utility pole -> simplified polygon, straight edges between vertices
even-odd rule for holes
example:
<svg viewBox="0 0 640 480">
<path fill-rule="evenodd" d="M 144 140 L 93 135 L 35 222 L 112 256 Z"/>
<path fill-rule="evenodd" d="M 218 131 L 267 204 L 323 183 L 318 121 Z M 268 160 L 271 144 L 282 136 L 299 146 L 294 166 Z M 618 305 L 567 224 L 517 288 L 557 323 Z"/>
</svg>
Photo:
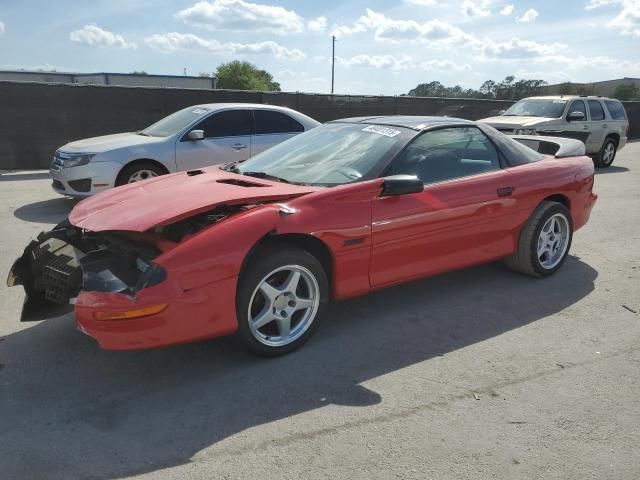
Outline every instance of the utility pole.
<svg viewBox="0 0 640 480">
<path fill-rule="evenodd" d="M 332 37 L 332 59 L 331 88 L 331 94 L 335 93 L 334 92 L 334 82 L 335 62 L 335 46 L 336 38 L 334 34 Z"/>
</svg>

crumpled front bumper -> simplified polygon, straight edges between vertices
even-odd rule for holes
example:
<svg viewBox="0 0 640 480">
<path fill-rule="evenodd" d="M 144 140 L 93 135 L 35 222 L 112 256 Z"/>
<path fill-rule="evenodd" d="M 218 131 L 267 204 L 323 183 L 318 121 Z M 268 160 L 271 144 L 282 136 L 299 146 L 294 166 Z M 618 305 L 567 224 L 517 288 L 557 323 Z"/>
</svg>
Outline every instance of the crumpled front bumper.
<svg viewBox="0 0 640 480">
<path fill-rule="evenodd" d="M 135 287 L 131 275 L 121 263 L 121 257 L 90 249 L 96 247 L 89 242 L 85 245 L 82 238 L 69 237 L 69 229 L 74 229 L 66 221 L 51 231 L 42 233 L 24 249 L 23 255 L 14 262 L 7 279 L 7 286 L 23 285 L 26 295 L 20 321 L 38 321 L 58 317 L 73 311 L 78 329 L 96 340 L 104 350 L 129 350 L 155 347 L 232 334 L 237 328 L 235 309 L 235 292 L 237 280 L 235 276 L 185 291 L 172 276 L 156 265 L 141 275 Z M 154 278 L 159 270 L 162 274 L 161 278 Z M 78 235 L 85 235 L 82 231 L 75 229 Z M 143 279 L 151 280 L 139 285 Z"/>
<path fill-rule="evenodd" d="M 82 282 L 79 260 L 85 254 L 73 246 L 53 236 L 49 232 L 40 234 L 37 241 L 32 241 L 25 249 L 22 256 L 15 261 L 8 274 L 7 286 L 23 285 L 26 294 L 20 321 L 36 321 L 60 316 L 72 311 L 72 305 L 67 301 L 78 293 Z"/>
</svg>

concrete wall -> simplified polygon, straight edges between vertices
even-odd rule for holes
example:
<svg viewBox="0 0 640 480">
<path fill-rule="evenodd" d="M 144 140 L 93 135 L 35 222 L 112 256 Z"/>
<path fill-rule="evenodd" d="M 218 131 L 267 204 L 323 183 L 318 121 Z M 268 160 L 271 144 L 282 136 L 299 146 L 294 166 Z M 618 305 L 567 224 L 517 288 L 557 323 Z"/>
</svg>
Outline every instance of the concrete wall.
<svg viewBox="0 0 640 480">
<path fill-rule="evenodd" d="M 262 103 L 286 106 L 300 111 L 322 122 L 350 116 L 407 114 L 412 115 L 445 115 L 471 119 L 477 119 L 493 115 L 509 106 L 511 102 L 486 100 L 401 97 L 379 97 L 290 93 L 270 93 L 216 90 L 117 87 L 111 86 L 73 85 L 8 82 L 0 82 L 0 169 L 16 169 L 47 168 L 55 150 L 69 141 L 113 133 L 138 130 L 179 109 L 199 103 L 232 102 Z M 630 102 L 627 107 L 629 114 L 633 114 L 635 136 L 640 138 L 640 102 Z"/>
</svg>

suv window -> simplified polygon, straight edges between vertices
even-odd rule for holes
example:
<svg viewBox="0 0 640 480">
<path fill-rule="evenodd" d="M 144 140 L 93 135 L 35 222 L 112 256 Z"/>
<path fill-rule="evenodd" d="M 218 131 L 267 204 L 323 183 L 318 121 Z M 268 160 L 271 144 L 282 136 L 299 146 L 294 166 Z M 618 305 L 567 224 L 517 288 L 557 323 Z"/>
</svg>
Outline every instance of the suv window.
<svg viewBox="0 0 640 480">
<path fill-rule="evenodd" d="M 623 106 L 619 101 L 611 100 L 604 100 L 610 115 L 613 120 L 627 120 L 626 112 Z"/>
<path fill-rule="evenodd" d="M 584 101 L 580 100 L 577 100 L 572 102 L 567 112 L 567 117 L 574 112 L 578 111 L 583 113 L 584 114 L 584 118 L 586 121 L 587 117 L 587 114 L 585 105 Z"/>
<path fill-rule="evenodd" d="M 390 174 L 404 174 L 415 175 L 426 184 L 474 175 L 501 169 L 497 150 L 488 137 L 475 127 L 454 127 L 425 132 L 414 140 L 393 162 Z"/>
<path fill-rule="evenodd" d="M 589 100 L 588 102 L 591 120 L 592 121 L 599 121 L 604 120 L 605 116 L 604 111 L 602 105 L 599 101 L 595 100 Z"/>
<path fill-rule="evenodd" d="M 303 126 L 298 122 L 289 116 L 281 112 L 262 110 L 254 110 L 255 124 L 255 134 L 267 134 L 290 133 L 296 133 L 303 132 L 304 130 Z"/>
<path fill-rule="evenodd" d="M 249 110 L 229 110 L 213 114 L 198 124 L 194 129 L 199 129 L 204 131 L 204 138 L 227 137 L 250 135 L 251 133 L 253 119 Z"/>
</svg>

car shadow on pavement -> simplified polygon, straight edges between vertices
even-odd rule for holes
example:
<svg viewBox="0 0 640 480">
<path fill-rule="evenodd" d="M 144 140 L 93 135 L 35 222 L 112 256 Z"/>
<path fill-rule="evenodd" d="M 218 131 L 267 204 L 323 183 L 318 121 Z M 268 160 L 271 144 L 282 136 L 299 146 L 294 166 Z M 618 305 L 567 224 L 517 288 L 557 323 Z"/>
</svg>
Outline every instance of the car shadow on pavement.
<svg viewBox="0 0 640 480">
<path fill-rule="evenodd" d="M 607 168 L 601 168 L 595 169 L 595 174 L 598 175 L 602 174 L 619 173 L 628 172 L 630 168 L 619 166 L 613 165 Z"/>
<path fill-rule="evenodd" d="M 56 224 L 65 219 L 78 200 L 64 197 L 63 197 L 36 202 L 18 207 L 14 212 L 14 216 L 21 220 L 29 222 Z"/>
<path fill-rule="evenodd" d="M 4 478 L 113 478 L 150 472 L 187 463 L 200 451 L 245 430 L 333 404 L 366 407 L 383 401 L 378 393 L 359 385 L 366 381 L 497 336 L 560 311 L 586 297 L 594 288 L 597 271 L 575 257 L 569 257 L 565 265 L 551 278 L 535 279 L 513 273 L 498 264 L 479 266 L 404 285 L 331 305 L 317 334 L 297 352 L 277 359 L 258 359 L 244 352 L 235 338 L 230 338 L 140 352 L 104 352 L 93 341 L 76 331 L 70 316 L 42 322 L 0 339 L 0 387 L 0 447 L 0 475 Z M 243 440 L 248 449 L 262 450 L 263 444 Z"/>
</svg>

